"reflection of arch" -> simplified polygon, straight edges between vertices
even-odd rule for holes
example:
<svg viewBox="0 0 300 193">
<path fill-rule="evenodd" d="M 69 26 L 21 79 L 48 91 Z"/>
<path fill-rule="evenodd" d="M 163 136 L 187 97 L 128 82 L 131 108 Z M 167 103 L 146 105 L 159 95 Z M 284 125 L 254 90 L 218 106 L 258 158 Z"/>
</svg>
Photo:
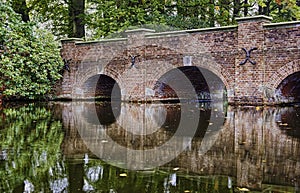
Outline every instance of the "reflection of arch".
<svg viewBox="0 0 300 193">
<path fill-rule="evenodd" d="M 300 139 L 300 118 L 299 120 L 300 112 L 300 107 L 287 107 L 283 108 L 280 108 L 279 113 L 278 111 L 277 118 L 279 120 L 276 120 L 278 126 L 281 130 L 283 132 L 288 136 Z"/>
<path fill-rule="evenodd" d="M 97 123 L 98 116 L 97 109 L 94 102 L 72 103 L 72 107 L 74 126 L 78 131 L 90 151 L 105 161 L 123 168 L 137 169 L 141 170 L 153 168 L 162 165 L 171 161 L 186 149 L 191 147 L 193 136 L 200 137 L 201 142 L 201 146 L 197 152 L 203 154 L 209 150 L 217 138 L 218 133 L 224 122 L 223 110 L 223 104 L 211 106 L 212 110 L 205 111 L 206 107 L 188 103 L 181 104 L 180 108 L 175 104 L 171 106 L 175 106 L 176 114 L 180 113 L 180 120 L 178 124 L 173 125 L 178 128 L 175 130 L 170 129 L 169 124 L 163 124 L 169 121 L 173 124 L 173 119 L 179 116 L 166 118 L 172 114 L 172 110 L 169 105 L 163 104 L 149 104 L 148 107 L 154 106 L 144 111 L 149 119 L 145 121 L 158 126 L 162 124 L 162 128 L 153 133 L 150 127 L 150 135 L 130 135 L 131 131 L 127 132 L 131 125 L 127 123 L 124 125 L 118 123 L 120 119 L 127 120 L 129 111 L 131 116 L 140 115 L 139 111 L 135 111 L 132 107 L 140 104 L 125 103 L 125 114 L 121 108 L 120 115 L 115 123 L 104 125 Z M 199 118 L 206 123 L 199 125 Z M 162 119 L 161 112 L 165 115 L 166 120 Z M 143 138 L 140 145 L 138 137 Z M 153 148 L 153 139 L 156 139 L 155 143 Z M 214 124 L 209 124 L 208 119 Z M 129 128 L 124 128 L 123 126 L 129 126 Z M 121 117 L 125 116 L 125 119 Z"/>
<path fill-rule="evenodd" d="M 84 111 L 82 111 L 82 116 L 89 124 L 98 125 L 99 123 L 104 126 L 106 126 L 114 123 L 119 116 L 120 114 L 121 107 L 121 103 L 120 101 L 112 102 L 108 102 L 104 101 L 106 102 L 86 103 L 85 102 L 85 106 L 86 106 Z M 95 108 L 95 111 L 91 111 L 89 110 L 93 108 Z M 95 116 L 91 113 L 93 113 L 96 112 L 97 116 Z"/>
<path fill-rule="evenodd" d="M 120 88 L 117 82 L 112 78 L 106 75 L 102 74 L 98 74 L 88 78 L 81 86 L 83 96 L 88 97 L 95 97 L 101 99 L 120 99 L 121 97 Z"/>
</svg>

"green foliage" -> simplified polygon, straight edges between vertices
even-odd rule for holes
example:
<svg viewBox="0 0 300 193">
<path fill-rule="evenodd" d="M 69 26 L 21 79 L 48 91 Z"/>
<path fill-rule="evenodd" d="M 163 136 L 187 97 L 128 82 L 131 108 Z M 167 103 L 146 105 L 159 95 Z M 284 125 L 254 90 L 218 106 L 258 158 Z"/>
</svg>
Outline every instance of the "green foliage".
<svg viewBox="0 0 300 193">
<path fill-rule="evenodd" d="M 273 22 L 291 21 L 300 19 L 300 13 L 299 0 L 236 0 L 232 1 L 226 0 L 135 0 L 128 0 L 124 1 L 118 0 L 86 0 L 85 7 L 79 6 L 81 9 L 85 9 L 85 13 L 74 16 L 72 10 L 80 0 L 26 0 L 27 5 L 21 4 L 17 6 L 29 6 L 27 7 L 17 7 L 17 10 L 24 10 L 29 11 L 30 19 L 38 22 L 45 28 L 51 30 L 54 35 L 58 38 L 74 36 L 74 28 L 76 32 L 76 17 L 84 20 L 85 27 L 87 31 L 87 37 L 90 39 L 96 39 L 106 37 L 110 34 L 117 32 L 123 31 L 131 26 L 141 26 L 147 24 L 160 24 L 179 29 L 187 29 L 209 27 L 230 25 L 235 23 L 235 18 L 240 17 L 257 15 L 261 14 L 273 17 Z M 11 2 L 15 2 L 15 0 L 7 0 Z"/>
<path fill-rule="evenodd" d="M 254 0 L 235 0 L 234 2 L 227 0 L 214 1 L 208 0 L 154 0 L 139 0 L 117 1 L 89 0 L 88 3 L 86 19 L 86 26 L 92 33 L 92 38 L 102 38 L 114 32 L 121 31 L 131 26 L 142 26 L 146 24 L 160 24 L 179 29 L 188 29 L 230 25 L 235 23 L 235 17 L 251 16 L 261 14 L 273 16 L 275 22 L 288 21 L 300 19 L 300 7 L 297 5 L 296 0 L 262 0 L 258 1 Z"/>
<path fill-rule="evenodd" d="M 296 3 L 296 0 L 285 0 L 283 1 L 279 1 L 271 2 L 270 7 L 270 13 L 269 15 L 273 17 L 273 22 L 281 22 L 293 20 L 300 20 L 300 5 L 299 7 Z"/>
<path fill-rule="evenodd" d="M 59 52 L 58 44 L 54 41 L 54 36 L 47 32 L 38 28 L 32 23 L 28 22 L 26 23 L 21 21 L 20 16 L 13 11 L 10 7 L 0 3 L 0 17 L 3 20 L 0 24 L 0 43 L 3 44 L 3 50 L 0 56 L 0 71 L 1 77 L 0 84 L 5 88 L 2 94 L 7 98 L 16 98 L 37 99 L 43 97 L 50 92 L 52 87 L 61 76 L 59 72 L 62 68 L 63 64 Z"/>
</svg>

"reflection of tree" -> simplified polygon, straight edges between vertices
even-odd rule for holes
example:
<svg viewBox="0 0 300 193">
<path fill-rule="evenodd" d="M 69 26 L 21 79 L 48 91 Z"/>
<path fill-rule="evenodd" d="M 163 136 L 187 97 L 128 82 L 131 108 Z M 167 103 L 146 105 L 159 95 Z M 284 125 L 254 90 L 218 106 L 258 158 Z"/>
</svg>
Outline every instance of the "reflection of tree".
<svg viewBox="0 0 300 193">
<path fill-rule="evenodd" d="M 1 117 L 0 122 L 1 126 L 0 135 L 0 192 L 11 192 L 17 187 L 23 189 L 25 182 L 25 188 L 27 183 L 34 186 L 34 191 L 41 191 L 54 188 L 48 187 L 53 185 L 56 182 L 49 180 L 49 184 L 44 184 L 47 179 L 61 178 L 63 174 L 63 165 L 58 161 L 60 158 L 60 146 L 63 139 L 62 126 L 60 121 L 55 120 L 51 114 L 51 111 L 44 107 L 39 106 L 33 104 L 25 105 L 27 106 L 7 108 L 1 112 Z"/>
</svg>

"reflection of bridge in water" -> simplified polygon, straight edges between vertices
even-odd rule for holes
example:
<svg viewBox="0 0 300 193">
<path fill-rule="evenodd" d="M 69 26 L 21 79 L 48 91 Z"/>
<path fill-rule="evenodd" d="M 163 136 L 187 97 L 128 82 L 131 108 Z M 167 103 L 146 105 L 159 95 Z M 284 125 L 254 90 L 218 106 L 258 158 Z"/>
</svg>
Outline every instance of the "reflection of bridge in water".
<svg viewBox="0 0 300 193">
<path fill-rule="evenodd" d="M 300 177 L 299 108 L 283 108 L 267 107 L 263 108 L 253 107 L 229 107 L 224 111 L 222 105 L 210 107 L 193 104 L 194 108 L 190 109 L 190 113 L 185 112 L 187 117 L 194 119 L 195 110 L 200 109 L 199 125 L 195 132 L 191 131 L 176 133 L 176 129 L 180 123 L 181 111 L 185 108 L 175 104 L 131 104 L 125 103 L 113 105 L 102 103 L 96 104 L 92 103 L 61 103 L 63 119 L 67 134 L 64 141 L 63 150 L 67 156 L 83 154 L 91 151 L 99 157 L 115 165 L 131 168 L 152 167 L 163 158 L 168 161 L 168 165 L 200 175 L 223 175 L 235 177 L 237 182 L 237 186 L 262 189 L 264 184 L 268 184 L 292 186 L 298 186 Z M 174 137 L 173 148 L 170 146 L 157 154 L 148 154 L 142 153 L 167 143 Z M 138 150 L 145 150 L 135 154 L 125 149 Z M 124 149 L 117 149 L 116 145 L 124 147 Z M 184 148 L 186 150 L 181 153 L 180 148 Z"/>
</svg>

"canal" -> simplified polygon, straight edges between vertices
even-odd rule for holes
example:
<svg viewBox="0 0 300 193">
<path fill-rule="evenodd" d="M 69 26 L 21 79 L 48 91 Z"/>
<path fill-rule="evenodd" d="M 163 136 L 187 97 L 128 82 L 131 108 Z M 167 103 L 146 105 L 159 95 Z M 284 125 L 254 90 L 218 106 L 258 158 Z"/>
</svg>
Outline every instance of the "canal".
<svg viewBox="0 0 300 193">
<path fill-rule="evenodd" d="M 72 192 L 144 193 L 215 192 L 225 193 L 230 192 L 300 192 L 300 107 L 296 105 L 285 107 L 259 106 L 230 106 L 222 104 L 201 103 L 197 102 L 189 103 L 132 103 L 80 101 L 74 102 L 26 103 L 5 104 L 1 107 L 0 116 L 0 192 Z"/>
</svg>

